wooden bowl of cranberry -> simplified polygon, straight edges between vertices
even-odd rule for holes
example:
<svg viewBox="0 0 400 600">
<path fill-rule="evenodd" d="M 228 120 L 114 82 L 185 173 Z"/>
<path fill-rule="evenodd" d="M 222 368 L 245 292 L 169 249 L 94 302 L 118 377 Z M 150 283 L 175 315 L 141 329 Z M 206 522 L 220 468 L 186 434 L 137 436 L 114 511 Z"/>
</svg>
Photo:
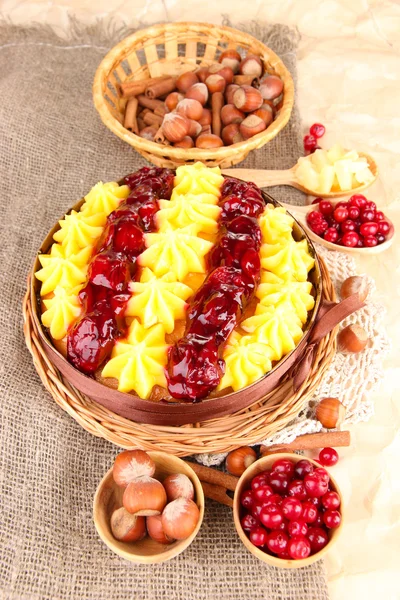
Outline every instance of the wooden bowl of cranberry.
<svg viewBox="0 0 400 600">
<path fill-rule="evenodd" d="M 307 566 L 317 561 L 329 550 L 339 537 L 343 523 L 342 498 L 338 485 L 327 471 L 317 462 L 292 453 L 280 453 L 263 457 L 249 466 L 240 478 L 235 492 L 233 509 L 235 526 L 240 538 L 248 550 L 259 559 L 272 566 L 287 568 L 298 568 Z"/>
</svg>

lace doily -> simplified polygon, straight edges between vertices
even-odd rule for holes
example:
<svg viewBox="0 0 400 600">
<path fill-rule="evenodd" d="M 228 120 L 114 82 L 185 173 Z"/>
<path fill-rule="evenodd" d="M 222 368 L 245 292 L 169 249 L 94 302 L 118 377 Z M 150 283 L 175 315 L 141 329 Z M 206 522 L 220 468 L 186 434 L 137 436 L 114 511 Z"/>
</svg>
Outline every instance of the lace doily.
<svg viewBox="0 0 400 600">
<path fill-rule="evenodd" d="M 370 394 L 380 383 L 384 376 L 382 366 L 383 360 L 390 350 L 390 342 L 385 328 L 381 326 L 386 310 L 384 306 L 373 302 L 372 298 L 376 288 L 374 279 L 363 274 L 367 281 L 368 293 L 366 306 L 341 322 L 341 327 L 356 323 L 363 327 L 373 341 L 372 345 L 361 353 L 352 355 L 337 353 L 319 386 L 311 398 L 307 407 L 287 427 L 268 438 L 259 442 L 265 445 L 280 444 L 288 444 L 300 435 L 317 432 L 324 430 L 320 422 L 314 418 L 314 407 L 321 397 L 338 397 L 346 408 L 346 417 L 345 424 L 353 424 L 368 420 L 373 415 L 374 409 Z M 355 260 L 348 254 L 329 251 L 320 245 L 317 250 L 327 265 L 338 296 L 342 282 L 349 277 L 356 274 Z M 197 461 L 207 466 L 215 466 L 221 464 L 227 454 L 200 454 L 195 456 Z"/>
</svg>

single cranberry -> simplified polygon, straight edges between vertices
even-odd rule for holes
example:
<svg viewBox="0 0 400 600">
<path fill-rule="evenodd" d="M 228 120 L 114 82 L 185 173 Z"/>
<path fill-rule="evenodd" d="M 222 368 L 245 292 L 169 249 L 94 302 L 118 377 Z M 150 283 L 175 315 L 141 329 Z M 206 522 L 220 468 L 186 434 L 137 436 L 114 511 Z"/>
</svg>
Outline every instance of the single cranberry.
<svg viewBox="0 0 400 600">
<path fill-rule="evenodd" d="M 281 509 L 278 505 L 274 504 L 270 504 L 263 506 L 259 514 L 259 518 L 262 524 L 270 529 L 278 529 L 283 521 L 283 513 Z"/>
<path fill-rule="evenodd" d="M 288 528 L 289 520 L 285 519 L 284 518 L 281 524 L 278 529 L 279 530 L 287 532 L 288 530 Z"/>
<path fill-rule="evenodd" d="M 302 512 L 302 505 L 300 501 L 296 498 L 292 497 L 287 497 L 283 499 L 281 507 L 283 514 L 287 519 L 292 520 L 296 520 L 301 516 Z"/>
<path fill-rule="evenodd" d="M 378 222 L 385 220 L 385 216 L 383 212 L 381 211 L 376 211 L 375 216 L 375 221 Z"/>
<path fill-rule="evenodd" d="M 313 553 L 320 551 L 324 547 L 325 547 L 328 542 L 328 536 L 325 530 L 320 527 L 310 527 L 307 533 L 307 537 L 310 543 L 311 549 Z"/>
<path fill-rule="evenodd" d="M 135 257 L 143 251 L 145 247 L 143 234 L 142 230 L 138 227 L 128 218 L 118 220 L 113 226 L 114 231 L 113 234 L 113 248 L 115 251 L 124 253 L 129 257 Z"/>
<path fill-rule="evenodd" d="M 319 204 L 319 209 L 321 213 L 325 216 L 330 215 L 333 211 L 333 206 L 330 202 L 326 200 L 322 200 Z"/>
<path fill-rule="evenodd" d="M 364 237 L 363 241 L 365 247 L 373 247 L 377 245 L 378 243 L 377 237 L 370 235 L 371 236 Z"/>
<path fill-rule="evenodd" d="M 329 474 L 326 470 L 326 469 L 319 467 L 314 470 L 314 474 L 321 479 L 327 484 L 329 484 L 330 479 Z"/>
<path fill-rule="evenodd" d="M 348 210 L 350 206 L 348 202 L 344 201 L 341 201 L 335 204 L 335 208 L 346 208 L 344 209 Z"/>
<path fill-rule="evenodd" d="M 316 138 L 312 135 L 305 135 L 303 139 L 304 149 L 307 153 L 313 150 L 317 144 L 317 142 Z"/>
<path fill-rule="evenodd" d="M 321 499 L 317 497 L 312 497 L 308 498 L 307 502 L 309 502 L 315 506 L 317 508 L 319 508 L 321 504 Z"/>
<path fill-rule="evenodd" d="M 282 503 L 282 496 L 278 494 L 275 493 L 270 496 L 268 496 L 266 500 L 263 501 L 263 506 L 267 505 L 268 504 L 274 504 L 280 506 Z"/>
<path fill-rule="evenodd" d="M 291 558 L 287 550 L 283 552 L 279 554 L 278 553 L 278 558 L 285 560 L 290 560 Z"/>
<path fill-rule="evenodd" d="M 246 514 L 241 520 L 241 525 L 243 529 L 243 530 L 248 532 L 250 531 L 254 528 L 258 526 L 258 521 L 254 516 L 250 514 Z"/>
<path fill-rule="evenodd" d="M 279 472 L 272 472 L 269 478 L 269 482 L 271 487 L 273 491 L 282 495 L 287 492 L 289 484 L 289 478 L 287 474 Z"/>
<path fill-rule="evenodd" d="M 313 527 L 323 527 L 324 525 L 323 518 L 323 514 L 322 512 L 318 512 L 317 517 L 313 524 Z"/>
<path fill-rule="evenodd" d="M 320 212 L 316 211 L 312 211 L 307 214 L 307 223 L 310 225 L 321 222 L 322 219 L 323 221 L 323 216 Z"/>
<path fill-rule="evenodd" d="M 259 520 L 261 509 L 262 511 L 263 505 L 261 504 L 256 504 L 254 503 L 251 508 L 251 512 L 252 516 L 258 520 Z"/>
<path fill-rule="evenodd" d="M 289 476 L 290 478 L 293 477 L 294 469 L 294 462 L 288 459 L 278 459 L 273 463 L 272 468 L 271 467 L 272 472 L 278 472 L 283 473 Z"/>
<path fill-rule="evenodd" d="M 269 472 L 265 471 L 255 476 L 252 480 L 250 486 L 251 484 L 251 489 L 254 490 L 258 489 L 258 488 L 269 484 Z"/>
<path fill-rule="evenodd" d="M 307 492 L 303 481 L 301 480 L 295 479 L 289 484 L 288 491 L 288 495 L 296 498 L 300 500 L 301 501 L 305 500 L 307 496 Z"/>
<path fill-rule="evenodd" d="M 301 459 L 301 460 L 297 462 L 295 466 L 294 473 L 295 477 L 299 479 L 304 479 L 305 476 L 313 472 L 314 468 L 311 462 L 305 459 Z"/>
<path fill-rule="evenodd" d="M 363 209 L 367 203 L 367 200 L 365 196 L 361 194 L 354 194 L 349 200 L 349 204 L 356 207 L 360 209 Z"/>
<path fill-rule="evenodd" d="M 320 197 L 315 198 L 312 202 L 312 204 L 319 204 L 323 199 Z"/>
<path fill-rule="evenodd" d="M 267 544 L 268 538 L 268 534 L 266 530 L 262 527 L 254 527 L 250 532 L 250 540 L 253 544 L 254 545 L 258 547 L 263 546 Z"/>
<path fill-rule="evenodd" d="M 378 232 L 382 234 L 386 235 L 389 233 L 390 229 L 390 224 L 386 221 L 383 220 L 378 223 Z M 376 234 L 371 234 L 374 235 Z"/>
<path fill-rule="evenodd" d="M 325 494 L 328 490 L 328 484 L 319 477 L 315 472 L 306 476 L 304 480 L 304 484 L 306 492 L 311 496 L 315 497 L 319 497 Z"/>
<path fill-rule="evenodd" d="M 81 371 L 87 374 L 93 374 L 109 355 L 113 347 L 115 338 L 118 333 L 117 325 L 114 314 L 111 308 L 105 303 L 100 310 L 95 310 L 82 317 L 75 325 L 69 333 L 67 340 L 67 352 L 68 360 L 77 368 Z"/>
<path fill-rule="evenodd" d="M 347 231 L 342 237 L 342 242 L 343 246 L 350 247 L 356 247 L 358 243 L 359 237 L 359 235 L 354 231 Z"/>
<path fill-rule="evenodd" d="M 361 213 L 360 219 L 362 223 L 371 222 L 373 222 L 375 217 L 375 212 L 370 210 L 363 210 Z"/>
<path fill-rule="evenodd" d="M 306 558 L 310 555 L 311 549 L 310 542 L 306 537 L 302 536 L 296 536 L 291 539 L 288 544 L 288 552 L 292 559 L 298 560 Z"/>
<path fill-rule="evenodd" d="M 350 231 L 354 231 L 356 230 L 356 226 L 355 222 L 350 219 L 345 220 L 347 221 L 342 222 L 340 227 L 342 233 L 346 233 Z"/>
<path fill-rule="evenodd" d="M 326 526 L 330 529 L 336 528 L 340 526 L 341 521 L 341 517 L 340 512 L 336 510 L 329 509 L 324 512 L 323 516 L 323 520 Z"/>
<path fill-rule="evenodd" d="M 321 501 L 324 508 L 329 509 L 337 509 L 340 505 L 340 499 L 339 495 L 335 492 L 333 491 L 329 491 L 331 492 L 328 492 L 322 496 Z"/>
<path fill-rule="evenodd" d="M 267 546 L 269 550 L 275 554 L 281 554 L 286 551 L 288 545 L 289 539 L 285 533 L 281 531 L 273 531 L 268 535 Z"/>
<path fill-rule="evenodd" d="M 357 245 L 357 247 L 364 247 L 364 243 L 362 238 L 359 238 Z"/>
<path fill-rule="evenodd" d="M 307 523 L 312 523 L 316 520 L 318 512 L 317 508 L 316 507 L 312 502 L 308 501 L 307 501 L 303 503 L 302 508 L 302 519 Z"/>
<path fill-rule="evenodd" d="M 319 123 L 314 123 L 310 128 L 310 134 L 316 138 L 321 138 L 325 133 L 325 126 Z"/>
<path fill-rule="evenodd" d="M 339 456 L 336 450 L 332 448 L 325 448 L 320 451 L 319 455 L 319 459 L 322 465 L 327 466 L 331 466 L 335 465 L 338 461 L 339 460 Z"/>
<path fill-rule="evenodd" d="M 308 528 L 306 522 L 302 519 L 298 519 L 296 520 L 290 521 L 288 525 L 288 531 L 290 536 L 293 537 L 301 535 L 306 535 L 308 530 Z"/>
<path fill-rule="evenodd" d="M 255 502 L 258 503 L 262 503 L 268 499 L 268 497 L 272 496 L 273 495 L 273 491 L 271 487 L 268 485 L 264 485 L 266 486 L 262 486 L 251 492 Z"/>
<path fill-rule="evenodd" d="M 383 243 L 386 239 L 385 235 L 384 235 L 380 233 L 379 232 L 376 236 L 377 242 L 379 244 Z"/>
<path fill-rule="evenodd" d="M 336 228 L 330 227 L 325 231 L 324 236 L 324 240 L 325 240 L 332 243 L 336 243 L 339 237 L 338 230 L 337 232 Z"/>
<path fill-rule="evenodd" d="M 228 231 L 239 234 L 243 234 L 248 235 L 253 238 L 256 243 L 256 248 L 259 249 L 262 241 L 261 230 L 256 219 L 252 217 L 245 215 L 241 215 L 236 217 L 226 225 Z"/>
<path fill-rule="evenodd" d="M 348 210 L 349 218 L 353 220 L 355 220 L 359 218 L 360 214 L 360 209 L 356 206 L 350 206 Z"/>
<path fill-rule="evenodd" d="M 378 231 L 378 223 L 372 222 L 364 222 L 360 227 L 360 231 L 361 235 L 365 237 L 371 235 L 375 235 Z"/>
<path fill-rule="evenodd" d="M 242 492 L 240 499 L 241 505 L 246 508 L 249 509 L 253 506 L 254 502 L 254 498 L 251 490 L 246 490 Z"/>
<path fill-rule="evenodd" d="M 142 221 L 144 230 L 146 231 L 151 231 L 155 228 L 154 219 L 155 214 L 158 212 L 159 208 L 157 202 L 151 201 L 146 203 L 139 207 L 138 213 Z"/>
<path fill-rule="evenodd" d="M 338 223 L 341 223 L 348 219 L 348 210 L 346 207 L 342 206 L 336 206 L 335 211 L 334 209 L 333 215 L 335 219 Z"/>
<path fill-rule="evenodd" d="M 101 286 L 117 292 L 123 291 L 126 287 L 131 277 L 128 263 L 125 254 L 109 251 L 96 255 L 89 266 L 88 278 L 91 283 L 96 286 Z"/>
<path fill-rule="evenodd" d="M 375 212 L 377 208 L 377 207 L 375 203 L 371 201 L 367 201 L 367 202 L 364 207 L 365 210 L 370 210 Z"/>
</svg>

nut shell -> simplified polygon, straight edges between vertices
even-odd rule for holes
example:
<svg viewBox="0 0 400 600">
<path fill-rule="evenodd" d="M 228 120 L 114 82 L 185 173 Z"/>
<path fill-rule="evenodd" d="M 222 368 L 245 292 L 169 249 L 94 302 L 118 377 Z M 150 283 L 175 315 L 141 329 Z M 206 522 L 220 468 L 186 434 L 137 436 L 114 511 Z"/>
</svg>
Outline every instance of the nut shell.
<svg viewBox="0 0 400 600">
<path fill-rule="evenodd" d="M 244 85 L 234 92 L 233 97 L 233 103 L 235 107 L 242 111 L 246 113 L 255 111 L 261 107 L 263 103 L 263 99 L 259 91 L 251 86 L 247 85 Z"/>
<path fill-rule="evenodd" d="M 278 77 L 273 75 L 270 75 L 260 83 L 259 90 L 262 96 L 266 100 L 273 100 L 279 97 L 283 90 L 283 84 L 282 80 Z"/>
<path fill-rule="evenodd" d="M 174 143 L 174 147 L 189 149 L 194 147 L 194 142 L 191 136 L 186 136 L 179 142 Z"/>
<path fill-rule="evenodd" d="M 356 293 L 358 296 L 361 302 L 365 301 L 368 295 L 368 287 L 367 278 L 360 276 L 352 276 L 343 281 L 340 291 L 341 298 L 344 299 Z"/>
<path fill-rule="evenodd" d="M 226 82 L 225 78 L 218 74 L 212 74 L 206 79 L 205 83 L 207 87 L 210 94 L 212 94 L 218 92 L 224 92 L 226 86 Z"/>
<path fill-rule="evenodd" d="M 113 512 L 111 517 L 110 524 L 112 533 L 115 539 L 125 542 L 134 542 L 143 539 L 146 535 L 146 528 L 145 517 L 132 515 L 123 506 Z"/>
<path fill-rule="evenodd" d="M 156 466 L 154 462 L 146 452 L 139 449 L 134 450 L 124 451 L 117 455 L 113 467 L 113 478 L 116 484 L 122 487 L 126 487 L 130 483 L 139 477 L 144 476 L 152 477 L 155 472 Z"/>
<path fill-rule="evenodd" d="M 231 123 L 223 128 L 221 134 L 222 139 L 225 145 L 228 146 L 243 141 L 243 137 L 240 132 L 239 124 L 235 123 Z"/>
<path fill-rule="evenodd" d="M 223 142 L 220 137 L 210 133 L 203 133 L 196 138 L 196 147 L 204 149 L 211 148 L 217 148 L 223 146 Z"/>
<path fill-rule="evenodd" d="M 139 516 L 152 516 L 161 513 L 166 505 L 167 499 L 166 493 L 164 487 L 158 480 L 151 477 L 139 477 L 129 484 L 125 490 L 123 497 L 123 505 L 129 513 Z"/>
<path fill-rule="evenodd" d="M 148 535 L 155 541 L 162 544 L 171 544 L 174 540 L 168 537 L 165 533 L 162 526 L 162 515 L 155 515 L 146 518 L 146 524 Z"/>
<path fill-rule="evenodd" d="M 240 477 L 249 466 L 257 459 L 257 455 L 255 451 L 251 447 L 245 446 L 232 451 L 228 455 L 226 459 L 226 467 L 229 473 L 236 476 Z"/>
<path fill-rule="evenodd" d="M 162 129 L 165 136 L 170 142 L 178 142 L 182 140 L 188 134 L 190 127 L 189 119 L 182 115 L 175 113 L 167 113 L 164 118 L 162 125 Z"/>
<path fill-rule="evenodd" d="M 315 412 L 317 420 L 326 428 L 331 429 L 340 427 L 345 418 L 346 410 L 343 404 L 336 398 L 327 397 L 321 400 L 317 406 Z"/>
<path fill-rule="evenodd" d="M 200 119 L 203 113 L 203 107 L 201 103 L 194 99 L 184 99 L 177 104 L 176 110 L 177 114 L 182 115 L 190 119 L 196 120 Z"/>
<path fill-rule="evenodd" d="M 229 66 L 235 74 L 239 72 L 239 69 L 241 61 L 241 55 L 235 49 L 229 49 L 223 52 L 222 52 L 219 58 L 219 62 L 224 66 Z"/>
<path fill-rule="evenodd" d="M 267 104 L 263 104 L 260 108 L 252 113 L 253 114 L 259 117 L 265 122 L 267 128 L 269 125 L 273 120 L 273 112 L 272 108 L 268 105 Z"/>
<path fill-rule="evenodd" d="M 163 529 L 166 535 L 171 538 L 180 540 L 185 539 L 191 535 L 195 529 L 199 520 L 200 515 L 199 510 L 194 501 L 184 498 L 178 498 L 167 505 L 162 514 L 162 523 Z"/>
<path fill-rule="evenodd" d="M 368 334 L 361 326 L 354 324 L 346 327 L 340 331 L 337 337 L 338 351 L 344 353 L 358 353 L 364 350 L 368 343 Z"/>
<path fill-rule="evenodd" d="M 207 67 L 201 67 L 195 72 L 199 80 L 199 81 L 204 83 L 207 78 L 209 74 L 209 71 Z"/>
<path fill-rule="evenodd" d="M 266 128 L 266 123 L 258 116 L 254 114 L 247 116 L 245 120 L 239 125 L 239 129 L 244 139 L 248 139 L 253 136 L 265 130 Z"/>
<path fill-rule="evenodd" d="M 168 110 L 171 112 L 175 109 L 179 102 L 184 99 L 184 95 L 178 92 L 171 92 L 166 98 L 164 102 Z"/>
<path fill-rule="evenodd" d="M 227 104 L 233 104 L 233 96 L 236 90 L 240 88 L 240 86 L 236 84 L 228 84 L 225 90 L 225 99 Z"/>
<path fill-rule="evenodd" d="M 211 110 L 207 108 L 203 108 L 203 111 L 202 116 L 198 121 L 202 127 L 207 125 L 211 125 L 212 119 L 212 115 Z"/>
<path fill-rule="evenodd" d="M 200 102 L 203 107 L 207 103 L 209 94 L 208 89 L 205 83 L 196 83 L 187 91 L 186 96 L 187 99 L 194 99 Z"/>
<path fill-rule="evenodd" d="M 196 138 L 201 132 L 202 130 L 202 126 L 199 122 L 192 120 L 190 120 L 190 126 L 188 135 L 192 138 Z"/>
<path fill-rule="evenodd" d="M 163 485 L 165 489 L 167 496 L 168 502 L 172 501 L 180 497 L 187 498 L 193 500 L 194 498 L 194 487 L 192 482 L 188 476 L 184 474 L 179 473 L 175 473 L 170 475 L 163 481 Z"/>
<path fill-rule="evenodd" d="M 186 93 L 190 87 L 199 82 L 197 75 L 191 71 L 183 73 L 177 78 L 176 82 L 176 86 L 179 92 Z"/>
<path fill-rule="evenodd" d="M 239 70 L 242 75 L 251 75 L 255 77 L 260 77 L 262 74 L 262 63 L 260 57 L 253 54 L 248 54 L 245 59 L 241 61 Z"/>
<path fill-rule="evenodd" d="M 228 125 L 232 123 L 241 123 L 245 117 L 245 113 L 236 108 L 233 104 L 227 104 L 221 108 L 221 120 L 224 126 Z"/>
</svg>

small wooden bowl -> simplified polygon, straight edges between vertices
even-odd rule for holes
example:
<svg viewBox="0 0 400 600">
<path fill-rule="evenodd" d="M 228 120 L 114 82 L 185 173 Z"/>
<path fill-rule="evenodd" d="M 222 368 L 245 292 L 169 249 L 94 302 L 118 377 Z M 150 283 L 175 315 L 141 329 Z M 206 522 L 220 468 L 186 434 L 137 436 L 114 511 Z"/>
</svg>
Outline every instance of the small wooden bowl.
<svg viewBox="0 0 400 600">
<path fill-rule="evenodd" d="M 342 517 L 342 521 L 338 528 L 329 531 L 329 540 L 326 546 L 318 552 L 304 559 L 298 560 L 281 559 L 277 557 L 264 552 L 259 548 L 253 545 L 250 540 L 246 535 L 240 523 L 240 513 L 241 511 L 240 498 L 242 491 L 249 488 L 251 479 L 258 474 L 270 468 L 277 459 L 287 458 L 294 462 L 298 462 L 306 457 L 292 453 L 280 453 L 278 454 L 272 454 L 259 459 L 249 466 L 239 479 L 234 495 L 233 507 L 234 521 L 236 529 L 241 540 L 248 550 L 255 556 L 271 566 L 294 569 L 308 566 L 321 559 L 337 540 L 342 530 L 343 524 L 343 499 L 341 493 L 337 484 L 330 474 L 331 486 L 332 490 L 338 493 L 341 501 L 340 510 Z M 317 468 L 322 466 L 312 459 L 306 458 Z"/>
<path fill-rule="evenodd" d="M 115 483 L 112 474 L 112 467 L 104 476 L 97 489 L 94 499 L 93 516 L 96 529 L 103 542 L 116 554 L 129 561 L 141 564 L 154 564 L 164 562 L 173 558 L 185 550 L 192 542 L 200 529 L 204 515 L 204 493 L 199 479 L 191 467 L 178 457 L 161 452 L 151 451 L 149 455 L 157 465 L 154 477 L 162 481 L 170 474 L 181 473 L 187 475 L 193 483 L 195 490 L 195 500 L 200 512 L 200 517 L 195 530 L 189 537 L 183 540 L 178 540 L 168 545 L 161 544 L 153 540 L 148 536 L 137 542 L 122 542 L 115 539 L 111 532 L 110 519 L 113 512 L 122 506 L 123 489 Z"/>
</svg>

